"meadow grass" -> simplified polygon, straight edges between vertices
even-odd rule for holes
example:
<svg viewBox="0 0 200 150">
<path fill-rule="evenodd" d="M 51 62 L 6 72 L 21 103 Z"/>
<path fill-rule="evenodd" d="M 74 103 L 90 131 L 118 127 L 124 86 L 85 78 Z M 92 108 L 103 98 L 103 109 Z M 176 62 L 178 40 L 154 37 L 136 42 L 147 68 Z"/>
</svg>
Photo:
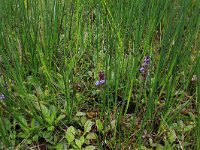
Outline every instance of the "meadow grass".
<svg viewBox="0 0 200 150">
<path fill-rule="evenodd" d="M 85 1 L 73 0 L 66 1 L 62 0 L 43 0 L 39 1 L 11 0 L 0 0 L 0 125 L 0 149 L 88 149 L 182 149 L 200 149 L 200 63 L 200 38 L 199 34 L 200 28 L 200 19 L 199 15 L 200 1 L 196 0 L 161 0 L 157 1 L 137 0 L 98 0 L 94 1 L 90 0 Z"/>
</svg>

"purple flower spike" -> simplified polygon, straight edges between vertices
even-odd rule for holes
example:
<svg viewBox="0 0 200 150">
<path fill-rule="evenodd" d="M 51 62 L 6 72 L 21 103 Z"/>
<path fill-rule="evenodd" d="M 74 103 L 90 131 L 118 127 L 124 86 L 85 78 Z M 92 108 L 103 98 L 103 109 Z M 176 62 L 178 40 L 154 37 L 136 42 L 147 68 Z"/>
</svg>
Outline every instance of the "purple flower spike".
<svg viewBox="0 0 200 150">
<path fill-rule="evenodd" d="M 105 75 L 103 71 L 100 71 L 99 74 L 99 80 L 105 80 Z"/>
<path fill-rule="evenodd" d="M 94 85 L 99 86 L 105 83 L 105 75 L 103 71 L 100 71 L 99 74 L 99 80 L 94 83 L 96 84 Z"/>
<path fill-rule="evenodd" d="M 150 57 L 149 56 L 145 56 L 143 64 L 140 69 L 140 71 L 145 77 L 147 75 L 148 69 L 150 62 Z"/>
<path fill-rule="evenodd" d="M 149 56 L 145 56 L 144 63 L 145 65 L 149 65 L 150 61 L 150 60 Z"/>
</svg>

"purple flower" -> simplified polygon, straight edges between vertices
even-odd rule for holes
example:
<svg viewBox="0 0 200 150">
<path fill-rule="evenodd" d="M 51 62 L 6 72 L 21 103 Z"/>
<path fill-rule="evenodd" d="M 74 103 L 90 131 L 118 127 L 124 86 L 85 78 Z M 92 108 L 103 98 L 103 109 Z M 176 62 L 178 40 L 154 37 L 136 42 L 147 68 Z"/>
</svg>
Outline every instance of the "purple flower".
<svg viewBox="0 0 200 150">
<path fill-rule="evenodd" d="M 99 86 L 105 83 L 105 75 L 103 71 L 100 71 L 99 74 L 99 80 L 94 83 L 96 84 L 94 85 Z"/>
<path fill-rule="evenodd" d="M 144 62 L 142 66 L 146 68 L 147 66 L 148 68 L 149 63 L 148 62 Z"/>
<path fill-rule="evenodd" d="M 151 64 L 150 63 L 150 59 L 149 56 L 145 56 L 144 60 L 144 64 L 147 65 Z"/>
<path fill-rule="evenodd" d="M 99 82 L 102 84 L 106 83 L 105 82 L 105 80 L 100 80 Z"/>
<path fill-rule="evenodd" d="M 99 86 L 105 83 L 105 80 L 99 80 L 94 83 L 96 84 L 94 85 Z"/>
<path fill-rule="evenodd" d="M 145 68 L 143 67 L 141 67 L 140 70 L 141 73 L 145 73 Z"/>
<path fill-rule="evenodd" d="M 2 92 L 0 95 L 0 100 L 4 100 L 5 98 L 4 94 Z"/>
<path fill-rule="evenodd" d="M 146 57 L 143 59 L 148 60 L 150 59 L 149 56 L 144 56 Z"/>
</svg>

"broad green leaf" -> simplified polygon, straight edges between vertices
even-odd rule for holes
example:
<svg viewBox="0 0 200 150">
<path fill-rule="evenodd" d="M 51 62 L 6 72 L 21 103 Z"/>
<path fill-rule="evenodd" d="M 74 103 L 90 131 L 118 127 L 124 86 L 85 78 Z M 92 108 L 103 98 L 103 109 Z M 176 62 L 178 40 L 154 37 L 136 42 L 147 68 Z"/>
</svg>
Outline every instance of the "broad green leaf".
<svg viewBox="0 0 200 150">
<path fill-rule="evenodd" d="M 103 125 L 100 119 L 98 119 L 97 121 L 96 119 L 96 124 L 98 131 L 102 131 L 103 129 Z"/>
<path fill-rule="evenodd" d="M 91 140 L 97 139 L 97 135 L 96 134 L 91 132 L 92 133 L 88 133 L 86 137 L 86 139 Z"/>
<path fill-rule="evenodd" d="M 93 122 L 91 120 L 87 120 L 87 121 L 84 126 L 84 132 L 86 133 L 90 131 L 93 125 Z"/>
<path fill-rule="evenodd" d="M 65 136 L 65 137 L 67 140 L 69 144 L 73 141 L 74 141 L 75 137 L 75 128 L 72 126 L 70 126 L 67 130 Z"/>
</svg>

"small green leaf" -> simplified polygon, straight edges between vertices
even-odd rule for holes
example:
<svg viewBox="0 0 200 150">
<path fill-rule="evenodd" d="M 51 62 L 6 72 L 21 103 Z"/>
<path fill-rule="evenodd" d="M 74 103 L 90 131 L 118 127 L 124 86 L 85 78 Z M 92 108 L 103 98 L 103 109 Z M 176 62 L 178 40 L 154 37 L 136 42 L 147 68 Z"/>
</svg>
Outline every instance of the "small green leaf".
<svg viewBox="0 0 200 150">
<path fill-rule="evenodd" d="M 35 77 L 33 76 L 28 76 L 27 79 L 28 84 L 33 85 L 35 86 L 37 83 L 37 81 Z"/>
<path fill-rule="evenodd" d="M 195 115 L 191 112 L 189 112 L 189 115 L 193 122 L 194 120 L 195 122 Z"/>
<path fill-rule="evenodd" d="M 77 139 L 75 139 L 75 142 L 79 149 L 81 149 L 82 145 L 81 141 Z"/>
<path fill-rule="evenodd" d="M 185 127 L 184 130 L 186 132 L 190 131 L 190 129 L 191 131 L 193 127 L 194 129 L 194 125 L 189 125 Z"/>
<path fill-rule="evenodd" d="M 49 110 L 45 105 L 41 104 L 41 110 L 45 120 L 51 125 L 53 125 L 54 119 L 55 121 L 56 114 L 57 112 L 55 111 L 57 111 L 55 106 L 51 105 Z"/>
<path fill-rule="evenodd" d="M 87 115 L 83 112 L 77 112 L 75 116 L 80 117 L 85 116 Z"/>
<path fill-rule="evenodd" d="M 156 149 L 157 150 L 163 150 L 164 149 L 162 145 L 161 144 L 157 144 Z"/>
<path fill-rule="evenodd" d="M 80 148 L 76 145 L 75 141 L 72 141 L 70 145 L 74 148 L 70 150 L 79 150 Z"/>
<path fill-rule="evenodd" d="M 56 120 L 55 119 L 55 124 L 58 124 L 62 119 L 66 117 L 66 115 L 62 114 L 61 115 L 60 114 Z"/>
<path fill-rule="evenodd" d="M 54 134 L 50 131 L 44 131 L 43 134 L 43 138 L 51 140 L 53 139 L 53 135 L 51 134 Z"/>
<path fill-rule="evenodd" d="M 3 121 L 5 125 L 5 127 L 7 131 L 11 129 L 11 125 L 10 120 L 6 118 L 2 118 Z"/>
<path fill-rule="evenodd" d="M 51 126 L 47 127 L 47 130 L 50 131 L 54 131 L 54 126 Z"/>
<path fill-rule="evenodd" d="M 94 146 L 90 145 L 88 146 L 87 146 L 83 149 L 86 150 L 95 150 L 97 148 Z"/>
<path fill-rule="evenodd" d="M 64 143 L 60 143 L 56 145 L 55 149 L 58 150 L 64 150 L 68 149 L 66 144 Z"/>
<path fill-rule="evenodd" d="M 24 139 L 27 138 L 28 134 L 25 132 L 19 132 L 17 136 L 17 137 L 24 138 Z"/>
<path fill-rule="evenodd" d="M 75 136 L 75 128 L 72 126 L 70 126 L 67 130 L 65 136 L 69 144 L 73 141 L 74 141 L 75 137 L 74 134 Z"/>
<path fill-rule="evenodd" d="M 84 141 L 84 136 L 81 136 L 80 139 L 80 140 L 83 145 Z"/>
<path fill-rule="evenodd" d="M 84 126 L 84 132 L 86 133 L 90 131 L 93 125 L 93 122 L 91 120 L 87 120 L 87 121 Z"/>
<path fill-rule="evenodd" d="M 91 144 L 91 141 L 87 139 L 85 139 L 84 143 L 87 145 Z"/>
<path fill-rule="evenodd" d="M 55 148 L 57 150 L 63 150 L 63 144 L 61 143 L 59 144 L 57 144 Z"/>
<path fill-rule="evenodd" d="M 35 124 L 36 120 L 33 118 L 31 121 L 31 128 L 34 129 L 35 128 Z"/>
<path fill-rule="evenodd" d="M 41 110 L 43 115 L 45 118 L 46 121 L 46 118 L 50 118 L 50 111 L 49 110 L 45 105 L 41 104 L 40 107 L 41 105 Z"/>
<path fill-rule="evenodd" d="M 171 143 L 173 143 L 176 139 L 177 138 L 176 134 L 174 130 L 170 130 L 168 133 L 168 138 Z"/>
<path fill-rule="evenodd" d="M 20 121 L 20 125 L 27 126 L 27 123 L 26 119 L 22 116 L 18 116 L 18 118 Z"/>
<path fill-rule="evenodd" d="M 149 138 L 149 143 L 151 147 L 153 144 L 153 139 L 151 138 Z"/>
<path fill-rule="evenodd" d="M 86 123 L 87 119 L 84 115 L 82 118 L 81 116 L 81 120 L 80 120 L 82 125 L 84 125 Z"/>
<path fill-rule="evenodd" d="M 116 126 L 116 121 L 114 119 L 111 123 L 111 129 L 114 129 Z"/>
<path fill-rule="evenodd" d="M 93 72 L 92 71 L 88 71 L 88 73 L 89 77 L 93 77 Z"/>
<path fill-rule="evenodd" d="M 178 123 L 173 123 L 171 127 L 174 129 L 176 129 L 178 125 L 176 124 Z"/>
<path fill-rule="evenodd" d="M 38 135 L 34 135 L 32 138 L 33 141 L 36 142 L 38 141 L 39 136 Z"/>
<path fill-rule="evenodd" d="M 94 133 L 88 133 L 86 137 L 86 139 L 91 140 L 97 139 L 97 135 Z"/>
<path fill-rule="evenodd" d="M 182 120 L 181 119 L 178 123 L 178 124 L 181 129 L 181 131 L 184 127 L 185 126 Z"/>
<path fill-rule="evenodd" d="M 100 119 L 98 119 L 97 121 L 96 119 L 96 124 L 98 131 L 102 131 L 103 129 L 103 125 Z"/>
<path fill-rule="evenodd" d="M 28 145 L 32 144 L 33 141 L 29 139 L 27 141 L 26 139 L 26 144 L 30 144 Z"/>
<path fill-rule="evenodd" d="M 28 127 L 26 119 L 22 116 L 18 116 L 17 118 L 19 122 L 20 127 L 25 131 L 28 132 L 29 131 L 29 127 Z"/>
<path fill-rule="evenodd" d="M 50 124 L 52 125 L 56 117 L 57 112 L 57 108 L 53 105 L 51 105 L 50 108 L 50 113 L 51 113 L 50 117 L 50 121 L 51 123 Z"/>
</svg>

